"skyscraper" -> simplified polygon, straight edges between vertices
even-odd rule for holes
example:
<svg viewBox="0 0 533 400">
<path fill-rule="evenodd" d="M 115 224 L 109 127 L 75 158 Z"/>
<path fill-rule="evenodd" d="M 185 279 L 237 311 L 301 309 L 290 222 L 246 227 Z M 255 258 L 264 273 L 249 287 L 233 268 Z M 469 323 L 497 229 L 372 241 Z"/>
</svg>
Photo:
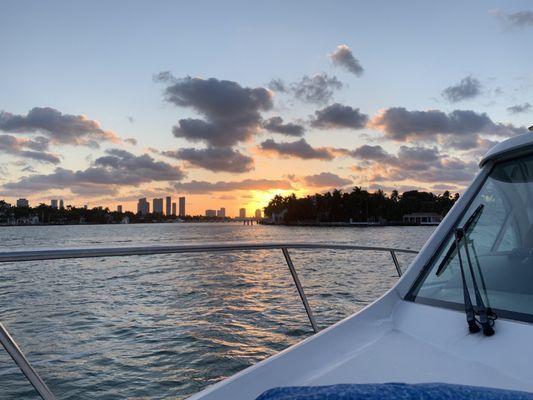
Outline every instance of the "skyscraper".
<svg viewBox="0 0 533 400">
<path fill-rule="evenodd" d="M 172 205 L 172 215 L 175 216 L 176 216 L 176 202 L 173 202 Z"/>
<path fill-rule="evenodd" d="M 163 198 L 154 198 L 153 201 L 153 213 L 161 214 L 162 216 L 163 212 Z"/>
<path fill-rule="evenodd" d="M 256 209 L 255 212 L 255 218 L 257 219 L 261 219 L 262 217 L 262 213 L 261 209 Z"/>
<path fill-rule="evenodd" d="M 150 211 L 150 205 L 146 198 L 140 198 L 138 201 L 137 210 L 138 214 L 145 215 L 149 213 Z"/>
<path fill-rule="evenodd" d="M 208 217 L 213 217 L 217 216 L 217 212 L 216 210 L 208 209 L 206 210 L 205 211 L 205 216 Z"/>
<path fill-rule="evenodd" d="M 217 212 L 217 217 L 225 218 L 226 214 L 226 209 L 224 207 L 220 208 Z"/>
<path fill-rule="evenodd" d="M 186 215 L 185 202 L 185 197 L 179 197 L 179 215 L 180 217 L 184 217 Z"/>
<path fill-rule="evenodd" d="M 63 199 L 60 199 L 59 203 L 59 207 L 60 209 L 64 209 L 64 203 Z"/>
<path fill-rule="evenodd" d="M 29 204 L 28 200 L 24 198 L 21 198 L 16 201 L 16 206 L 19 207 L 28 207 L 29 205 Z"/>
<path fill-rule="evenodd" d="M 51 202 L 51 208 L 57 209 L 58 207 L 58 200 L 56 199 L 52 199 Z"/>
<path fill-rule="evenodd" d="M 166 199 L 166 213 L 165 213 L 168 217 L 171 213 L 171 204 L 172 206 L 171 200 L 171 196 L 167 196 Z"/>
<path fill-rule="evenodd" d="M 117 205 L 117 212 L 122 213 L 122 205 Z"/>
<path fill-rule="evenodd" d="M 239 218 L 246 218 L 246 209 L 244 208 L 240 208 L 239 211 Z"/>
</svg>

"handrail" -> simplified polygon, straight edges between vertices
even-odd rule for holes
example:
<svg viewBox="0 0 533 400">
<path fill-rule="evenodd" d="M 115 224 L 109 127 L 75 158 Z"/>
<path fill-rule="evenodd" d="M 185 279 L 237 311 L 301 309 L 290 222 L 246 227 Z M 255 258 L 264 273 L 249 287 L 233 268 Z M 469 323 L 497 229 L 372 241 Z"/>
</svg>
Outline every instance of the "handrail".
<svg viewBox="0 0 533 400">
<path fill-rule="evenodd" d="M 89 248 L 49 250 L 0 252 L 0 263 L 7 262 L 39 261 L 44 260 L 82 258 L 108 257 L 141 255 L 170 254 L 183 253 L 210 252 L 222 252 L 255 250 L 278 249 L 286 248 L 295 249 L 318 249 L 351 250 L 384 251 L 388 252 L 417 254 L 415 250 L 388 247 L 362 246 L 343 244 L 319 243 L 268 243 L 258 244 L 250 243 L 238 244 L 228 243 L 222 244 L 200 245 L 160 246 L 123 247 L 107 248 Z"/>
<path fill-rule="evenodd" d="M 300 243 L 269 243 L 257 244 L 253 243 L 237 244 L 230 243 L 205 245 L 155 246 L 104 248 L 91 248 L 52 250 L 20 251 L 0 252 L 0 263 L 83 258 L 114 257 L 140 255 L 171 254 L 184 253 L 244 251 L 275 249 L 281 249 L 290 272 L 305 309 L 314 332 L 318 333 L 318 326 L 295 268 L 289 254 L 288 249 L 316 249 L 376 251 L 389 252 L 395 265 L 398 276 L 402 275 L 401 267 L 395 253 L 401 253 L 418 254 L 415 250 L 387 247 L 363 246 L 344 244 L 318 243 Z M 5 327 L 0 322 L 0 341 L 13 360 L 22 371 L 39 394 L 45 400 L 55 400 L 55 397 L 40 376 L 33 368 Z"/>
</svg>

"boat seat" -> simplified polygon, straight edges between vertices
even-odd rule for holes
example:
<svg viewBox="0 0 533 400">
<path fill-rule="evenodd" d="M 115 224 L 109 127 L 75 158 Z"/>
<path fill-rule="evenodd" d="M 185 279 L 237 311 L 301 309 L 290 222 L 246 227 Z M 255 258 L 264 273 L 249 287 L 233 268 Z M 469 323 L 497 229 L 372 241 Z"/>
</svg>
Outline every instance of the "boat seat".
<svg viewBox="0 0 533 400">
<path fill-rule="evenodd" d="M 281 387 L 268 390 L 255 400 L 364 400 L 384 400 L 391 399 L 414 400 L 476 400 L 480 399 L 489 400 L 533 400 L 533 393 L 519 391 L 440 383 L 407 384 L 403 383 L 385 383 L 381 384 L 343 384 L 324 386 Z"/>
</svg>

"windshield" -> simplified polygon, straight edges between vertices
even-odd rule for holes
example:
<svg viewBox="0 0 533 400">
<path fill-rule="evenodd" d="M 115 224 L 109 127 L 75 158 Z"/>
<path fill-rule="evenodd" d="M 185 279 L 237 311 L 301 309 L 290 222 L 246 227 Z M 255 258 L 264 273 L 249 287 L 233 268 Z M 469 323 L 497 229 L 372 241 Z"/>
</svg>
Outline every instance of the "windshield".
<svg viewBox="0 0 533 400">
<path fill-rule="evenodd" d="M 496 165 L 457 226 L 462 226 L 481 204 L 484 207 L 479 219 L 468 233 L 466 240 L 479 266 L 474 272 L 476 281 L 484 281 L 486 288 L 485 294 L 490 306 L 499 316 L 533 322 L 533 156 L 528 156 Z M 407 298 L 416 302 L 454 308 L 464 309 L 464 294 L 458 255 L 454 245 L 454 235 L 451 233 L 423 277 L 414 286 Z M 471 274 L 466 274 L 466 282 L 469 288 L 473 287 Z M 470 290 L 472 303 L 476 305 L 475 299 Z"/>
</svg>

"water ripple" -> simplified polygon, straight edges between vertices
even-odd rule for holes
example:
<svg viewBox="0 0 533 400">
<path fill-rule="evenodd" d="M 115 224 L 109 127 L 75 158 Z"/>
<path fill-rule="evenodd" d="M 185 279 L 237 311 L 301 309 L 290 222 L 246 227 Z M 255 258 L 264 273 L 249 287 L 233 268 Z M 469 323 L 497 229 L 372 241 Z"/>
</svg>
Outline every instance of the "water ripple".
<svg viewBox="0 0 533 400">
<path fill-rule="evenodd" d="M 256 252 L 176 255 L 162 255 L 0 264 L 0 316 L 32 363 L 60 399 L 145 399 L 182 398 L 272 355 L 312 334 L 308 320 L 281 253 L 277 250 Z M 274 242 L 305 241 L 420 248 L 432 231 L 431 227 L 341 228 L 296 228 L 226 224 L 149 224 L 124 226 L 65 226 L 0 228 L 0 250 L 31 249 L 163 244 L 196 244 L 220 242 Z M 387 290 L 396 281 L 395 270 L 388 254 L 342 251 L 291 250 L 292 257 L 321 328 L 328 326 L 366 305 Z M 36 397 L 19 371 L 4 352 L 0 350 L 0 385 L 2 399 L 32 399 Z M 400 260 L 405 266 L 411 257 L 400 255 Z"/>
</svg>

